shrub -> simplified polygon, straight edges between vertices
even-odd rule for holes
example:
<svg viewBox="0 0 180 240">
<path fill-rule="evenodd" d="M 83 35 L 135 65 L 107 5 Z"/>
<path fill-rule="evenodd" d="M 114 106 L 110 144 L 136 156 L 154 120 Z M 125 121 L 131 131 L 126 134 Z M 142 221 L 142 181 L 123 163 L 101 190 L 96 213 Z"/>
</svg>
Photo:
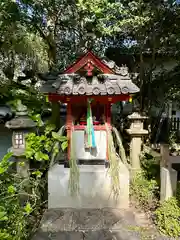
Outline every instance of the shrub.
<svg viewBox="0 0 180 240">
<path fill-rule="evenodd" d="M 145 174 L 147 179 L 156 179 L 158 182 L 159 184 L 160 170 L 160 162 L 155 158 L 151 155 L 147 153 L 143 153 L 145 154 L 142 154 L 141 159 L 141 166 Z"/>
<path fill-rule="evenodd" d="M 29 226 L 31 221 L 30 221 L 29 215 L 32 213 L 31 208 L 35 202 L 39 203 L 39 198 L 36 196 L 37 192 L 32 193 L 32 191 L 27 193 L 27 187 L 29 183 L 34 191 L 37 186 L 35 179 L 31 180 L 27 183 L 27 181 L 23 181 L 15 172 L 10 172 L 10 168 L 13 163 L 8 159 L 11 157 L 11 153 L 8 153 L 0 162 L 0 239 L 5 240 L 14 240 L 27 239 L 29 235 L 28 232 Z M 26 200 L 23 204 L 20 200 L 20 194 L 25 193 L 28 195 L 28 199 L 26 196 Z M 29 206 L 29 208 L 26 207 Z"/>
<path fill-rule="evenodd" d="M 54 148 L 56 143 L 60 143 L 61 148 L 66 149 L 67 145 L 67 138 L 59 135 L 58 133 L 51 131 L 54 129 L 50 126 L 46 126 L 44 133 L 40 135 L 33 133 L 29 134 L 26 139 L 26 158 L 39 163 L 38 167 L 35 167 L 29 171 L 29 177 L 23 178 L 17 173 L 12 170 L 13 161 L 9 160 L 13 154 L 9 153 L 0 161 L 0 240 L 22 240 L 31 239 L 31 235 L 35 232 L 39 222 L 47 201 L 46 197 L 47 189 L 46 190 L 47 182 L 46 174 L 48 170 L 51 158 L 51 155 L 57 153 L 57 149 Z M 23 162 L 18 163 L 23 166 Z"/>
<path fill-rule="evenodd" d="M 156 195 L 159 188 L 157 183 L 156 180 L 148 180 L 145 176 L 145 172 L 142 171 L 142 172 L 137 173 L 135 177 L 133 179 L 130 188 L 131 195 L 137 200 L 140 206 L 146 210 L 154 210 L 157 205 L 157 200 Z"/>
<path fill-rule="evenodd" d="M 173 198 L 171 198 L 166 201 L 165 201 L 159 206 L 155 212 L 155 222 L 160 232 L 161 232 L 166 235 L 173 237 L 179 237 L 180 235 L 180 208 L 179 208 L 177 199 Z"/>
</svg>

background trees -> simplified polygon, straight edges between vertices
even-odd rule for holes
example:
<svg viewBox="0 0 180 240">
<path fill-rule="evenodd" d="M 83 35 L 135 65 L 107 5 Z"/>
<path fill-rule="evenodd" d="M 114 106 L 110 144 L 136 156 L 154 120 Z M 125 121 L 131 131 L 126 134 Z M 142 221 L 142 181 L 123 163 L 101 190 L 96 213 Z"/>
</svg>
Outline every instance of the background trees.
<svg viewBox="0 0 180 240">
<path fill-rule="evenodd" d="M 42 73 L 49 72 L 56 74 L 68 65 L 80 54 L 87 48 L 91 48 L 101 56 L 108 55 L 109 59 L 114 59 L 117 63 L 121 64 L 120 58 L 126 59 L 131 71 L 139 73 L 136 83 L 140 86 L 141 90 L 139 98 L 142 110 L 149 110 L 154 103 L 158 102 L 163 102 L 173 96 L 178 96 L 179 60 L 180 41 L 179 40 L 180 32 L 179 28 L 180 18 L 179 16 L 180 10 L 179 4 L 174 1 L 157 1 L 149 0 L 143 1 L 139 0 L 131 1 L 126 0 L 120 1 L 97 0 L 95 1 L 90 0 L 86 1 L 80 0 L 75 1 L 69 0 L 59 1 L 61 0 L 31 0 L 11 1 L 3 0 L 0 4 L 1 13 L 0 18 L 1 33 L 0 38 L 0 58 L 1 64 L 0 68 L 1 76 L 0 82 L 1 86 L 1 102 L 20 97 L 26 99 L 31 102 L 34 91 L 38 94 L 36 89 Z M 163 64 L 156 63 L 159 58 L 163 61 L 167 58 L 175 62 L 174 66 L 168 71 L 163 69 Z M 148 54 L 148 65 L 146 58 Z"/>
</svg>

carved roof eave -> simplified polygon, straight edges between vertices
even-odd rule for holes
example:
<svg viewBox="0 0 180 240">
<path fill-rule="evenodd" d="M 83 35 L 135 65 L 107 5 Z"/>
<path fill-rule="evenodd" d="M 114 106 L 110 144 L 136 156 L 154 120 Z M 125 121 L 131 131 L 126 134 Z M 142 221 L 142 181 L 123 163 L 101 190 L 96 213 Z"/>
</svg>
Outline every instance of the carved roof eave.
<svg viewBox="0 0 180 240">
<path fill-rule="evenodd" d="M 47 93 L 55 93 L 61 95 L 87 95 L 91 96 L 96 95 L 110 95 L 133 94 L 139 92 L 139 88 L 131 81 L 130 75 L 126 66 L 119 67 L 112 61 L 109 62 L 101 60 L 97 57 L 90 51 L 89 51 L 81 57 L 81 58 L 68 68 L 67 68 L 63 74 L 59 74 L 56 78 L 52 79 L 52 78 L 43 85 L 40 92 Z M 87 73 L 87 77 L 83 77 L 77 74 L 82 67 Z M 102 73 L 94 77 L 93 69 L 95 65 Z M 84 74 L 82 71 L 80 74 Z"/>
<path fill-rule="evenodd" d="M 91 85 L 85 77 L 81 77 L 76 75 L 63 74 L 55 81 L 49 81 L 42 87 L 41 91 L 45 93 L 56 93 L 60 95 L 90 95 L 113 95 L 130 94 L 134 94 L 138 92 L 139 92 L 139 88 L 132 82 L 129 76 L 124 76 L 109 74 L 102 74 L 97 76 L 92 77 Z"/>
</svg>

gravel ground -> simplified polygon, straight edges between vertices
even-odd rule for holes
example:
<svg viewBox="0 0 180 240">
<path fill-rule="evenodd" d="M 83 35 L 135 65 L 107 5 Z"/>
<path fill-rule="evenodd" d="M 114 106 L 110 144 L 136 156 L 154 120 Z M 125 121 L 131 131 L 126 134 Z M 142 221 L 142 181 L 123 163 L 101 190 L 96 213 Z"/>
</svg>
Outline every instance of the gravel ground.
<svg viewBox="0 0 180 240">
<path fill-rule="evenodd" d="M 39 229 L 35 235 L 32 240 L 142 240 L 148 240 L 153 239 L 162 240 L 171 239 L 166 237 L 159 235 L 156 230 L 148 219 L 143 212 L 139 212 L 133 208 L 127 210 L 113 209 L 74 209 L 48 210 L 44 215 Z"/>
</svg>

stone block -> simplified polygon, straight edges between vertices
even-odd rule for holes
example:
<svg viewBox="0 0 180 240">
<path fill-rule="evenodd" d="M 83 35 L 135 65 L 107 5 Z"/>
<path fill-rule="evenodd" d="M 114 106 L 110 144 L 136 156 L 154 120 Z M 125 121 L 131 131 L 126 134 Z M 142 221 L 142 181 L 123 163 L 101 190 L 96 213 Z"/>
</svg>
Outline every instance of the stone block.
<svg viewBox="0 0 180 240">
<path fill-rule="evenodd" d="M 161 170 L 161 182 L 160 197 L 161 201 L 167 200 L 169 198 L 175 195 L 177 186 L 177 171 L 173 169 L 168 169 L 164 167 L 162 167 Z"/>
<path fill-rule="evenodd" d="M 70 169 L 66 168 L 62 165 L 55 164 L 50 170 L 48 174 L 48 190 L 49 194 L 48 201 L 48 209 L 59 208 L 103 208 L 107 207 L 120 208 L 129 208 L 129 172 L 127 168 L 124 164 L 120 163 L 120 171 L 119 175 L 120 179 L 120 193 L 117 199 L 115 199 L 112 193 L 111 184 L 111 178 L 109 174 L 107 169 L 103 166 L 93 165 L 79 165 L 80 177 L 79 182 L 80 190 L 78 196 L 71 196 L 69 189 L 69 177 Z"/>
</svg>

